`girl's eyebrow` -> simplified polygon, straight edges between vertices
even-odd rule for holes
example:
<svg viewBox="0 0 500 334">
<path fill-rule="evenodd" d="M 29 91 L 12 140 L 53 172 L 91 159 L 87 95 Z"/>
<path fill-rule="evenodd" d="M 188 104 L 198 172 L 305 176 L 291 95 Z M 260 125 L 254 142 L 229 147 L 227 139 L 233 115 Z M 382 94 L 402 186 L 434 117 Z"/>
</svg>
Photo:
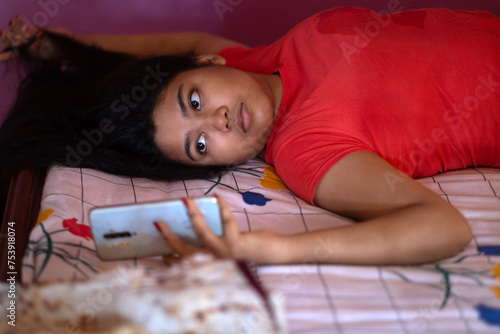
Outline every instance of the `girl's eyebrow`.
<svg viewBox="0 0 500 334">
<path fill-rule="evenodd" d="M 179 88 L 177 96 L 177 98 L 182 114 L 185 118 L 187 118 L 189 117 L 186 106 L 183 100 L 183 85 L 180 85 Z"/>
</svg>

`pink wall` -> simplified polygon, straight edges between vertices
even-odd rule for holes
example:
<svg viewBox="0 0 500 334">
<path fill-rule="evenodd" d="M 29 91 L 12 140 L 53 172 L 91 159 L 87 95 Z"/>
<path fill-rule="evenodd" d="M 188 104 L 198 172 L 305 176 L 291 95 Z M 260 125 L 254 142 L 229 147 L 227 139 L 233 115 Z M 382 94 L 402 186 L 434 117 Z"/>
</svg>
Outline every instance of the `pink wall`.
<svg viewBox="0 0 500 334">
<path fill-rule="evenodd" d="M 102 1 L 94 0 L 79 1 L 75 0 L 6 0 L 0 2 L 0 29 L 6 26 L 11 18 L 18 14 L 37 25 L 44 27 L 54 27 L 61 26 L 69 28 L 75 33 L 137 33 L 171 31 L 186 31 L 193 30 L 209 32 L 235 39 L 252 46 L 272 42 L 300 21 L 315 13 L 325 9 L 337 6 L 355 5 L 367 7 L 377 11 L 395 8 L 406 10 L 425 7 L 443 7 L 453 9 L 476 10 L 486 10 L 500 16 L 500 1 L 496 0 L 333 0 L 159 0 Z M 6 76 L 0 76 L 0 121 L 2 120 L 15 92 L 15 77 L 12 73 Z M 4 69 L 0 64 L 0 72 Z"/>
</svg>

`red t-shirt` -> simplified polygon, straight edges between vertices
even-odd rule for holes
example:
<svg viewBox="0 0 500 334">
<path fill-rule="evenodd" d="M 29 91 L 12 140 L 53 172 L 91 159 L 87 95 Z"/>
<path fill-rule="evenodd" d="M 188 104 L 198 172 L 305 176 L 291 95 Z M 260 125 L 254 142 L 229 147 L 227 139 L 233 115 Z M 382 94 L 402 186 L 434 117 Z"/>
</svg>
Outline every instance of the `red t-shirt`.
<svg viewBox="0 0 500 334">
<path fill-rule="evenodd" d="M 229 48 L 221 52 L 228 65 L 245 71 L 269 74 L 279 71 L 283 81 L 284 95 L 272 133 L 267 144 L 266 161 L 275 166 L 278 173 L 291 190 L 312 204 L 316 187 L 328 170 L 341 159 L 351 153 L 364 150 L 374 152 L 403 172 L 413 177 L 423 177 L 450 170 L 474 166 L 500 166 L 500 19 L 485 12 L 468 12 L 439 9 L 426 9 L 383 15 L 361 8 L 337 8 L 320 13 L 304 21 L 275 43 L 253 49 Z"/>
</svg>

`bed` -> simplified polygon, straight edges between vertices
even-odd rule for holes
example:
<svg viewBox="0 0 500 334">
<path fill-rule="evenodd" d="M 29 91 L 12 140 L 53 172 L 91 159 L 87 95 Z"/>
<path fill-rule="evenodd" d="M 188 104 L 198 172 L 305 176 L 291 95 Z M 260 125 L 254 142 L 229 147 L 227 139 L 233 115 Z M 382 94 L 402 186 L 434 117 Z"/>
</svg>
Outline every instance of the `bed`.
<svg viewBox="0 0 500 334">
<path fill-rule="evenodd" d="M 278 314 L 279 332 L 300 333 L 444 333 L 495 333 L 500 329 L 500 168 L 472 168 L 442 174 L 418 180 L 458 208 L 468 220 L 474 235 L 473 241 L 458 255 L 437 263 L 415 266 L 354 266 L 317 264 L 323 255 L 335 251 L 336 245 L 319 239 L 314 258 L 307 258 L 295 265 L 265 265 L 246 264 L 258 286 L 272 296 L 272 313 Z M 14 276 L 26 291 L 42 286 L 55 286 L 71 282 L 92 281 L 115 270 L 133 270 L 139 268 L 167 270 L 159 257 L 119 261 L 102 261 L 97 257 L 89 225 L 88 211 L 94 207 L 114 204 L 133 203 L 217 194 L 225 197 L 236 217 L 241 230 L 250 231 L 264 228 L 283 233 L 294 233 L 354 223 L 348 219 L 309 205 L 287 189 L 272 167 L 256 159 L 237 167 L 219 178 L 168 183 L 110 175 L 95 170 L 54 166 L 47 171 L 25 171 L 12 181 L 8 205 L 2 226 L 2 235 L 9 235 L 8 222 L 15 222 L 17 267 L 9 268 L 5 255 L 2 259 L 2 281 Z M 7 240 L 2 238 L 2 254 L 7 254 Z"/>
</svg>

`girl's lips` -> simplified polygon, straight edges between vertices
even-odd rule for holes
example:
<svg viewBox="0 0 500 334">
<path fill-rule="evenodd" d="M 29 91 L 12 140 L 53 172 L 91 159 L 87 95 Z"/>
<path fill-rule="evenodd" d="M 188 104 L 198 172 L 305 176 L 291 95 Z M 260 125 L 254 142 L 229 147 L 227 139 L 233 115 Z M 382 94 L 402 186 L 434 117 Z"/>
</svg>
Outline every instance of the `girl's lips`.
<svg viewBox="0 0 500 334">
<path fill-rule="evenodd" d="M 249 111 L 244 103 L 242 103 L 241 110 L 241 119 L 242 125 L 244 132 L 248 132 L 249 129 L 251 124 L 250 112 Z"/>
</svg>

